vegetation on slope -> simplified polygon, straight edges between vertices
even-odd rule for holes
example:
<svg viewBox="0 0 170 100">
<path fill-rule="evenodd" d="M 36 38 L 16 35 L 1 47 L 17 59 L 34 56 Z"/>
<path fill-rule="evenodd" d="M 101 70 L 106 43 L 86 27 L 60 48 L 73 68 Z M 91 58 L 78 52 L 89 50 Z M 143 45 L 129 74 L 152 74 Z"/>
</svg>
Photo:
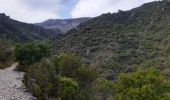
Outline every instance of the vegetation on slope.
<svg viewBox="0 0 170 100">
<path fill-rule="evenodd" d="M 32 24 L 29 24 L 17 21 L 12 19 L 4 14 L 0 14 L 0 39 L 4 39 L 9 40 L 16 42 L 26 42 L 36 40 L 40 40 L 45 39 L 59 35 L 56 32 L 45 29 L 41 27 L 36 26 Z"/>
<path fill-rule="evenodd" d="M 69 53 L 70 54 L 62 54 L 53 56 L 49 58 L 40 58 L 41 60 L 36 61 L 31 64 L 27 65 L 29 67 L 21 66 L 19 68 L 23 67 L 26 74 L 24 78 L 24 82 L 28 87 L 31 92 L 40 100 L 47 100 L 51 99 L 62 100 L 126 100 L 133 100 L 131 99 L 140 100 L 146 99 L 149 100 L 168 100 L 169 98 L 170 87 L 170 83 L 164 74 L 160 73 L 160 70 L 153 68 L 143 70 L 139 68 L 137 72 L 121 74 L 115 82 L 100 77 L 98 72 L 97 72 L 96 68 L 88 64 L 86 64 L 80 61 L 79 57 Z M 20 55 L 25 55 L 29 54 L 29 58 L 34 58 L 40 54 L 44 55 L 40 49 L 38 53 L 36 49 L 31 49 L 37 53 L 27 53 L 29 52 L 24 49 L 29 47 L 29 45 L 24 45 L 24 48 L 22 48 L 25 53 L 18 54 Z M 22 56 L 18 56 L 16 59 L 23 59 Z M 24 61 L 29 61 L 33 59 L 25 59 Z M 23 60 L 19 60 L 20 64 Z"/>
<path fill-rule="evenodd" d="M 115 79 L 118 74 L 124 72 L 131 72 L 135 70 L 140 67 L 149 67 L 154 66 L 164 71 L 165 70 L 166 74 L 169 75 L 169 70 L 164 69 L 169 69 L 169 62 L 170 58 L 169 57 L 170 29 L 169 25 L 170 21 L 169 19 L 170 15 L 170 2 L 166 1 L 158 1 L 145 4 L 140 7 L 127 11 L 120 11 L 117 13 L 110 14 L 112 13 L 105 14 L 90 20 L 86 22 L 81 24 L 78 28 L 74 29 L 67 33 L 64 37 L 59 40 L 56 40 L 55 49 L 56 53 L 67 52 L 71 52 L 75 53 L 81 57 L 83 62 L 84 61 L 88 63 L 93 64 L 99 67 L 98 69 L 100 72 L 101 76 L 105 77 L 108 79 Z"/>
</svg>

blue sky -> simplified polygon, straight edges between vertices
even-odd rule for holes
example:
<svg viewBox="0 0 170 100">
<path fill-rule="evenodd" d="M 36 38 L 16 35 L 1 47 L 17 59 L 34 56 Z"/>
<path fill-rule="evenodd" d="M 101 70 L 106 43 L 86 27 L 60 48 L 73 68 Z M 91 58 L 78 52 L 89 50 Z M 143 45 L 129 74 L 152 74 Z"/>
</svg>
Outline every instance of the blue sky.
<svg viewBox="0 0 170 100">
<path fill-rule="evenodd" d="M 101 14 L 111 12 L 111 13 L 116 12 L 119 10 L 128 10 L 141 5 L 144 3 L 150 2 L 153 1 L 157 1 L 155 0 L 0 0 L 0 13 L 5 13 L 11 17 L 12 18 L 23 22 L 34 23 L 41 22 L 48 19 L 63 19 L 70 18 L 89 17 L 93 17 L 101 15 Z"/>
</svg>

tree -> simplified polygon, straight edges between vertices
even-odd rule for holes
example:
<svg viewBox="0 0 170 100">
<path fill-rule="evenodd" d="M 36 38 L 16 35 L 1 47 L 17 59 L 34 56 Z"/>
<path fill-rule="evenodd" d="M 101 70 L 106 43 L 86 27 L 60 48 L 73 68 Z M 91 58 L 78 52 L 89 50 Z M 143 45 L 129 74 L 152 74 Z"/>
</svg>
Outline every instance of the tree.
<svg viewBox="0 0 170 100">
<path fill-rule="evenodd" d="M 116 82 L 115 83 L 115 92 L 114 96 L 115 100 L 125 100 L 126 97 L 126 100 L 164 100 L 170 97 L 169 96 L 168 94 L 170 89 L 170 83 L 160 72 L 153 68 L 150 68 L 146 70 L 139 70 L 136 72 L 132 73 L 128 73 L 120 75 Z"/>
<path fill-rule="evenodd" d="M 108 98 L 111 98 L 113 93 L 114 93 L 114 86 L 113 82 L 103 78 L 98 78 L 98 80 L 97 78 L 95 82 L 94 82 L 92 86 L 93 91 L 92 95 L 93 93 L 96 99 L 97 100 L 108 100 Z"/>
<path fill-rule="evenodd" d="M 71 77 L 75 77 L 76 73 L 78 69 L 81 65 L 81 63 L 78 57 L 73 54 L 69 54 L 71 53 L 67 54 L 61 54 L 59 55 L 54 57 L 53 60 L 54 63 L 56 67 L 57 72 L 62 76 Z"/>
<path fill-rule="evenodd" d="M 82 64 L 81 67 L 79 67 L 76 73 L 76 78 L 79 82 L 82 87 L 85 88 L 87 87 L 85 86 L 91 85 L 91 83 L 95 81 L 98 77 L 99 76 L 96 68 L 92 66 L 86 64 Z"/>
<path fill-rule="evenodd" d="M 47 59 L 42 59 L 41 61 L 30 66 L 27 73 L 25 75 L 25 82 L 30 89 L 36 97 L 41 98 L 48 98 L 48 96 L 50 96 L 56 92 L 54 87 L 55 79 L 55 71 L 53 66 L 51 62 Z"/>
<path fill-rule="evenodd" d="M 48 97 L 64 100 L 92 100 L 90 99 L 94 97 L 90 94 L 91 86 L 98 76 L 97 70 L 93 67 L 87 64 L 83 64 L 79 59 L 78 57 L 72 54 L 61 54 L 58 56 L 56 56 L 51 59 L 52 60 L 44 59 L 46 58 L 40 60 L 40 61 L 29 66 L 28 70 L 25 76 L 25 82 L 29 88 L 38 99 L 48 99 Z"/>
<path fill-rule="evenodd" d="M 79 90 L 79 85 L 78 84 L 74 79 L 65 77 L 61 77 L 60 79 L 59 77 L 58 84 L 58 91 L 59 95 L 62 99 L 63 100 L 76 100 L 78 98 Z"/>
<path fill-rule="evenodd" d="M 53 62 L 59 75 L 68 77 L 75 78 L 83 87 L 89 84 L 94 81 L 95 81 L 96 78 L 98 78 L 98 73 L 96 68 L 87 64 L 83 64 L 79 59 L 78 57 L 73 54 L 69 54 L 71 53 L 67 54 L 61 54 L 57 56 L 56 56 L 53 58 Z"/>
<path fill-rule="evenodd" d="M 25 71 L 29 70 L 28 69 L 28 65 L 29 66 L 39 61 L 44 57 L 46 57 L 50 55 L 50 51 L 47 46 L 40 44 L 36 44 L 30 43 L 32 44 L 17 45 L 16 44 L 15 51 L 15 55 L 16 61 L 18 61 L 20 65 L 18 66 L 18 70 Z"/>
<path fill-rule="evenodd" d="M 92 84 L 96 79 L 97 77 L 98 79 L 98 73 L 96 68 L 87 64 L 82 63 L 79 59 L 78 57 L 73 54 L 67 53 L 69 54 L 61 54 L 52 58 L 54 59 L 52 60 L 54 64 L 56 69 L 57 75 L 61 77 L 65 77 L 70 78 L 76 80 L 76 81 L 79 86 L 80 90 L 78 94 L 76 95 L 76 99 L 79 98 L 78 100 L 88 100 L 91 96 L 89 92 L 91 91 L 89 91 L 90 89 Z M 62 86 L 62 88 L 66 88 L 70 89 L 67 87 Z M 71 100 L 66 98 L 63 100 Z M 58 85 L 56 81 L 56 83 L 56 88 Z"/>
</svg>

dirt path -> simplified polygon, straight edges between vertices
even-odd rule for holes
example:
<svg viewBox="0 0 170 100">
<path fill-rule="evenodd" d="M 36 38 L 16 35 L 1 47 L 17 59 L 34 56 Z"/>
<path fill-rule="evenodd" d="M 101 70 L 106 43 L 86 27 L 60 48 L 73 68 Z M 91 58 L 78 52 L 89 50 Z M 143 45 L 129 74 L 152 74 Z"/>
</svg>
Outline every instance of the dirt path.
<svg viewBox="0 0 170 100">
<path fill-rule="evenodd" d="M 6 69 L 2 70 L 0 70 L 0 100 L 35 100 L 29 92 L 26 92 L 25 86 L 23 85 L 22 81 L 24 73 L 15 71 L 14 70 L 16 66 L 16 64 L 14 64 L 14 65 Z"/>
</svg>

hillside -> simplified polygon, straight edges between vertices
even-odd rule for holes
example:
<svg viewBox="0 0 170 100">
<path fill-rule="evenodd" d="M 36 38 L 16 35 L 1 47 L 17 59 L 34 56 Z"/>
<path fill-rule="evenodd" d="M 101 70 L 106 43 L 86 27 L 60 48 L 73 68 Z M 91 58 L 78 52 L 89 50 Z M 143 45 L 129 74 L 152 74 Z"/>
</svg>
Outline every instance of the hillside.
<svg viewBox="0 0 170 100">
<path fill-rule="evenodd" d="M 162 1 L 157 1 L 145 4 L 137 8 L 127 11 L 120 11 L 117 13 L 112 13 L 104 14 L 98 17 L 91 19 L 88 21 L 79 25 L 78 28 L 70 30 L 64 37 L 59 40 L 57 38 L 55 45 L 55 53 L 67 52 L 71 52 L 75 53 L 80 56 L 82 56 L 82 60 L 93 65 L 97 66 L 102 76 L 110 79 L 114 79 L 117 74 L 121 72 L 130 72 L 136 70 L 137 68 L 156 67 L 162 70 L 166 76 L 170 74 L 169 66 L 170 66 L 169 62 L 170 58 L 169 53 L 170 55 L 170 44 L 169 46 L 170 40 L 170 2 L 166 0 Z"/>
<path fill-rule="evenodd" d="M 50 29 L 58 32 L 65 33 L 69 30 L 77 27 L 79 24 L 84 22 L 90 19 L 91 18 L 76 18 L 74 19 L 50 19 L 41 23 L 38 23 L 35 25 L 40 26 L 41 26 L 47 29 Z"/>
<path fill-rule="evenodd" d="M 18 42 L 23 41 L 21 42 L 36 40 L 48 38 L 52 37 L 57 36 L 58 33 L 57 33 L 53 31 L 48 30 L 41 27 L 36 26 L 32 24 L 29 24 L 21 22 L 14 20 L 2 13 L 1 15 L 0 13 L 0 37 L 1 39 L 5 39 L 14 41 Z"/>
</svg>

